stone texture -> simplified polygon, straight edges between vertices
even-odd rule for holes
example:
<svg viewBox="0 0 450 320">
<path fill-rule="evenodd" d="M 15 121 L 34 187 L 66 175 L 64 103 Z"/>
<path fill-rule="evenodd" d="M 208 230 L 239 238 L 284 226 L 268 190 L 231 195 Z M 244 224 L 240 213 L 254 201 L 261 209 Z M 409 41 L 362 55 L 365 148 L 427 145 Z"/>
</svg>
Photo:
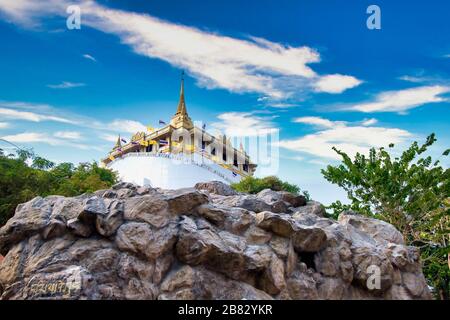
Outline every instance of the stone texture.
<svg viewBox="0 0 450 320">
<path fill-rule="evenodd" d="M 15 215 L 0 230 L 0 252 L 5 256 L 0 265 L 0 299 L 265 299 L 430 299 L 431 295 L 422 273 L 418 248 L 405 246 L 400 233 L 387 223 L 348 213 L 341 215 L 338 221 L 326 218 L 321 204 L 289 193 L 264 190 L 256 195 L 237 194 L 226 185 L 216 182 L 209 182 L 192 188 L 176 190 L 164 190 L 127 183 L 116 184 L 113 188 L 71 198 L 52 196 L 45 198 L 38 197 L 18 206 Z M 374 266 L 380 271 L 380 288 L 371 288 Z"/>
<path fill-rule="evenodd" d="M 208 191 L 207 192 L 219 195 L 228 196 L 237 195 L 238 193 L 227 184 L 224 183 L 219 181 L 213 181 L 209 182 L 198 183 L 195 185 L 195 189 Z"/>
</svg>

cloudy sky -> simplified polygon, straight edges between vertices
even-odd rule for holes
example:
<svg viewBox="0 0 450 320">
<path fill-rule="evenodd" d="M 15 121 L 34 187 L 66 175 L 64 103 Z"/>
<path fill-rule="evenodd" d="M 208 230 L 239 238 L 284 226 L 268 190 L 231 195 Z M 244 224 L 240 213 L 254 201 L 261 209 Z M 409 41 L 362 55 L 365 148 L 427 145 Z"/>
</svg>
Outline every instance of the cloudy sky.
<svg viewBox="0 0 450 320">
<path fill-rule="evenodd" d="M 345 196 L 339 190 L 321 179 L 320 169 L 339 160 L 331 148 L 335 146 L 351 154 L 394 143 L 397 151 L 415 140 L 423 141 L 432 131 L 437 134 L 438 142 L 430 153 L 437 157 L 449 146 L 450 51 L 448 14 L 450 7 L 449 1 L 375 1 L 381 10 L 381 30 L 369 30 L 366 25 L 368 7 L 373 1 L 356 0 L 288 1 L 251 0 L 247 1 L 174 1 L 132 1 L 0 0 L 0 137 L 25 147 L 32 147 L 39 154 L 57 162 L 66 161 L 77 162 L 99 160 L 111 147 L 118 134 L 128 137 L 148 125 L 156 127 L 159 119 L 168 121 L 176 109 L 181 69 L 186 72 L 186 95 L 188 110 L 192 118 L 233 136 L 253 136 L 270 133 L 278 134 L 279 176 L 308 190 L 315 199 L 326 203 Z M 78 4 L 81 11 L 81 29 L 67 29 L 68 6 Z"/>
</svg>

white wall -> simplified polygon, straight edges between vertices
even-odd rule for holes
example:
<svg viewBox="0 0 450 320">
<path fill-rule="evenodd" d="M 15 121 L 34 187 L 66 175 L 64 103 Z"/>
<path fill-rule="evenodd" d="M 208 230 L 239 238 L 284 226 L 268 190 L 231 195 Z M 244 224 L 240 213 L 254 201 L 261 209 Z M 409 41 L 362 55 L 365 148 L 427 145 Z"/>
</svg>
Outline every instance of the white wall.
<svg viewBox="0 0 450 320">
<path fill-rule="evenodd" d="M 239 175 L 235 176 L 228 170 L 214 163 L 207 159 L 203 159 L 200 155 L 195 154 L 193 158 L 182 155 L 139 153 L 129 153 L 120 158 L 118 158 L 108 165 L 109 168 L 118 172 L 121 180 L 141 185 L 149 185 L 166 189 L 174 189 L 188 187 L 192 187 L 199 182 L 205 182 L 214 180 L 223 182 L 228 184 L 231 182 L 239 182 L 241 178 Z"/>
</svg>

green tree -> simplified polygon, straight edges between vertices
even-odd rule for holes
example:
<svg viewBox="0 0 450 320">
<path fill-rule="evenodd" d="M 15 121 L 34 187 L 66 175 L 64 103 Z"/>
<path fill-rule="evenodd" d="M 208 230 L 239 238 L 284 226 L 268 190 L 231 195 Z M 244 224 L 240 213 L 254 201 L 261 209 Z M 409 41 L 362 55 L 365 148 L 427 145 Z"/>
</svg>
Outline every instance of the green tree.
<svg viewBox="0 0 450 320">
<path fill-rule="evenodd" d="M 287 191 L 296 194 L 300 194 L 300 188 L 296 185 L 280 180 L 277 176 L 269 176 L 262 178 L 258 178 L 249 176 L 244 178 L 238 183 L 232 184 L 231 187 L 237 191 L 242 192 L 253 194 L 257 193 L 265 189 L 271 189 L 275 191 Z M 305 191 L 303 193 L 309 200 L 309 194 Z"/>
<path fill-rule="evenodd" d="M 6 155 L 0 148 L 0 226 L 4 224 L 14 213 L 16 206 L 37 196 L 59 195 L 68 196 L 74 196 L 86 193 L 90 193 L 100 189 L 108 188 L 112 185 L 117 182 L 117 175 L 111 170 L 99 167 L 96 162 L 90 163 L 82 163 L 76 167 L 70 163 L 63 163 L 56 165 L 52 162 L 44 158 L 37 156 L 30 150 L 18 150 L 16 155 Z"/>
<path fill-rule="evenodd" d="M 444 169 L 438 160 L 434 162 L 430 156 L 424 156 L 425 151 L 436 141 L 435 135 L 431 134 L 422 146 L 415 142 L 398 157 L 393 157 L 383 148 L 371 148 L 368 157 L 358 153 L 353 160 L 344 152 L 333 148 L 342 158 L 342 163 L 337 166 L 329 166 L 321 172 L 327 180 L 343 188 L 347 193 L 351 204 L 342 204 L 339 200 L 330 206 L 335 217 L 344 210 L 352 210 L 362 214 L 378 218 L 392 224 L 401 231 L 408 244 L 420 247 L 425 274 L 429 282 L 435 289 L 436 295 L 442 299 L 450 299 L 450 273 L 447 261 L 449 250 L 450 218 L 450 169 Z M 449 155 L 450 150 L 446 150 L 441 156 L 445 157 Z M 391 144 L 390 149 L 395 145 Z"/>
</svg>

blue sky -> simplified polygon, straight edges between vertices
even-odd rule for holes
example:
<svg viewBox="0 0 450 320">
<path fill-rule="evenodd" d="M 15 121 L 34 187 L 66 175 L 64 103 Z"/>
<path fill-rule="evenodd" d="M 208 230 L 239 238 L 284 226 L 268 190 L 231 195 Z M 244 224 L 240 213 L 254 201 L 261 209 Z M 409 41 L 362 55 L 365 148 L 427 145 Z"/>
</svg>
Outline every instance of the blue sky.
<svg viewBox="0 0 450 320">
<path fill-rule="evenodd" d="M 395 143 L 398 151 L 415 140 L 423 141 L 433 131 L 439 140 L 430 153 L 437 158 L 449 146 L 450 50 L 448 14 L 450 7 L 449 1 L 366 1 L 360 0 L 286 1 L 89 1 L 63 1 L 0 0 L 0 136 L 25 147 L 32 147 L 39 154 L 57 162 L 66 161 L 77 162 L 98 160 L 107 153 L 118 133 L 126 137 L 148 125 L 157 126 L 158 120 L 169 120 L 177 105 L 181 69 L 186 71 L 186 95 L 188 110 L 193 119 L 206 122 L 209 129 L 218 128 L 230 135 L 254 136 L 273 131 L 279 133 L 279 176 L 308 190 L 315 199 L 326 203 L 346 196 L 321 178 L 320 169 L 327 164 L 337 163 L 337 158 L 330 148 L 334 145 L 350 153 Z M 381 30 L 368 30 L 366 8 L 373 3 L 381 8 Z M 81 9 L 81 29 L 68 30 L 66 7 L 77 3 Z"/>
</svg>

